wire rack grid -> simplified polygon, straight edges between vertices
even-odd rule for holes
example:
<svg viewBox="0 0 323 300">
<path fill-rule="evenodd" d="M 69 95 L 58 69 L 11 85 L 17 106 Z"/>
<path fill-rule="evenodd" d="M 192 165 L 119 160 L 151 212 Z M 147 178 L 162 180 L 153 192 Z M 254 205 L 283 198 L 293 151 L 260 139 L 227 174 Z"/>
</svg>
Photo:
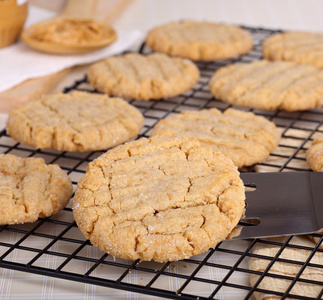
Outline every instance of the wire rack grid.
<svg viewBox="0 0 323 300">
<path fill-rule="evenodd" d="M 0 267 L 99 286 L 132 292 L 145 295 L 174 299 L 248 299 L 257 294 L 266 294 L 277 299 L 322 299 L 323 291 L 323 251 L 320 247 L 323 236 L 317 233 L 311 236 L 317 240 L 312 246 L 295 243 L 295 235 L 279 239 L 259 239 L 239 241 L 224 241 L 204 254 L 177 262 L 159 263 L 122 260 L 111 256 L 96 249 L 82 235 L 75 224 L 71 207 L 71 203 L 61 212 L 49 218 L 39 220 L 34 223 L 10 226 L 0 226 Z M 309 111 L 296 112 L 249 110 L 274 122 L 283 134 L 279 145 L 267 160 L 251 167 L 241 169 L 241 172 L 269 172 L 310 171 L 305 158 L 305 153 L 313 138 L 318 134 L 323 133 L 323 107 Z M 149 137 L 152 128 L 160 119 L 185 110 L 197 110 L 214 107 L 223 110 L 231 106 L 214 98 L 208 90 L 208 81 L 216 69 L 229 63 L 242 62 L 250 62 L 261 58 L 261 46 L 265 38 L 280 31 L 257 28 L 244 27 L 252 34 L 255 45 L 253 50 L 246 55 L 230 60 L 214 62 L 197 62 L 201 75 L 199 82 L 193 89 L 177 97 L 155 101 L 143 101 L 127 100 L 133 105 L 140 109 L 146 119 L 139 137 Z M 88 163 L 103 153 L 102 151 L 75 153 L 52 150 L 39 150 L 17 143 L 3 129 L 0 133 L 0 151 L 24 157 L 42 157 L 48 163 L 58 164 L 71 177 L 75 190 L 78 180 L 84 175 Z M 97 92 L 86 81 L 86 76 L 65 89 L 65 93 L 75 90 Z M 270 270 L 277 263 L 283 263 L 298 269 L 295 275 L 278 274 Z M 306 291 L 302 294 L 293 294 L 295 286 L 306 284 L 315 288 L 317 294 L 309 296 Z M 280 280 L 286 284 L 283 289 L 267 288 L 261 285 L 266 279 L 273 280 Z M 306 253 L 305 259 L 299 261 L 283 255 L 284 252 L 298 250 Z M 251 259 L 260 259 L 266 263 L 262 270 L 255 270 L 248 267 Z M 313 279 L 302 276 L 308 268 L 316 269 L 322 277 Z M 268 255 L 254 250 L 261 248 L 276 248 L 275 253 Z M 138 52 L 145 53 L 151 52 L 144 44 Z M 256 276 L 253 285 L 249 281 L 250 276 Z M 313 259 L 320 254 L 320 259 Z"/>
</svg>

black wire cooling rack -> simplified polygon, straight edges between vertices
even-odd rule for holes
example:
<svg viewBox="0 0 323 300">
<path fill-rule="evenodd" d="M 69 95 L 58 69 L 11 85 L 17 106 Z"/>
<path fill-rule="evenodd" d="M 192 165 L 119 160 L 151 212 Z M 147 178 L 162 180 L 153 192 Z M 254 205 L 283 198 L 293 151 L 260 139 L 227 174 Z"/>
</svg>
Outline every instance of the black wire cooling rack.
<svg viewBox="0 0 323 300">
<path fill-rule="evenodd" d="M 262 239 L 239 241 L 225 241 L 201 255 L 177 262 L 165 263 L 131 261 L 115 258 L 96 249 L 82 235 L 75 224 L 70 203 L 63 211 L 49 218 L 41 219 L 34 223 L 10 226 L 0 226 L 0 267 L 94 285 L 143 294 L 171 299 L 248 299 L 257 293 L 269 294 L 276 299 L 323 299 L 323 250 L 319 247 L 323 240 L 323 236 L 319 234 L 312 235 L 318 241 L 311 246 L 299 245 L 293 242 L 295 237 L 291 236 L 280 240 Z M 251 110 L 256 114 L 264 116 L 275 123 L 282 132 L 280 144 L 265 162 L 240 170 L 255 172 L 310 171 L 305 158 L 305 152 L 315 135 L 323 133 L 323 107 L 309 111 L 297 112 Z M 230 60 L 215 62 L 197 62 L 201 75 L 199 82 L 193 89 L 177 97 L 156 101 L 141 101 L 129 100 L 130 103 L 140 109 L 145 118 L 145 124 L 139 137 L 148 137 L 153 126 L 161 119 L 184 110 L 197 110 L 214 107 L 223 110 L 230 106 L 216 99 L 210 94 L 207 86 L 210 78 L 216 69 L 229 63 L 254 61 L 261 58 L 261 45 L 265 38 L 279 31 L 258 28 L 243 27 L 253 35 L 255 48 L 247 55 Z M 0 151 L 24 157 L 43 157 L 47 163 L 56 163 L 70 175 L 75 189 L 78 180 L 84 175 L 88 163 L 103 153 L 102 151 L 81 153 L 74 153 L 51 150 L 39 150 L 14 142 L 3 129 L 0 133 Z M 298 267 L 297 275 L 275 274 L 269 269 L 279 261 L 293 267 Z M 67 93 L 73 90 L 96 92 L 83 78 L 63 91 Z M 297 249 L 307 254 L 305 261 L 300 261 L 280 255 L 286 250 Z M 295 286 L 305 284 L 317 289 L 317 296 L 308 296 L 305 287 L 301 295 L 292 294 Z M 285 283 L 285 289 L 276 290 L 273 285 L 270 289 L 263 288 L 261 284 L 267 279 L 280 280 Z M 249 270 L 250 259 L 261 259 L 267 263 L 263 270 Z M 318 270 L 322 276 L 314 279 L 302 276 L 307 268 Z M 260 247 L 278 248 L 274 255 L 260 254 L 254 250 Z M 258 276 L 253 286 L 248 282 L 251 275 Z M 139 51 L 146 54 L 150 51 L 144 44 Z M 313 260 L 319 255 L 319 259 Z"/>
</svg>

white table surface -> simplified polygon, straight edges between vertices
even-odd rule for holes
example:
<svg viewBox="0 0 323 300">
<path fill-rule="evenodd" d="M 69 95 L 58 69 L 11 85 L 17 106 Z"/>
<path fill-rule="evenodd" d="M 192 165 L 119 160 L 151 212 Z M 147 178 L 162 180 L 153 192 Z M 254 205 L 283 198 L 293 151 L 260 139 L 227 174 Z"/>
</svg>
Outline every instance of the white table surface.
<svg viewBox="0 0 323 300">
<path fill-rule="evenodd" d="M 174 0 L 134 0 L 129 6 L 125 12 L 117 21 L 115 25 L 126 29 L 135 27 L 144 31 L 148 30 L 153 26 L 174 20 L 185 19 L 194 19 L 244 25 L 265 27 L 273 29 L 323 31 L 323 23 L 322 14 L 323 2 L 319 0 Z"/>
<path fill-rule="evenodd" d="M 323 31 L 323 0 L 317 0 L 195 0 L 133 0 L 114 25 L 118 28 L 125 29 L 137 28 L 145 32 L 154 26 L 174 20 L 187 19 L 193 19 L 269 28 L 274 29 L 294 30 Z M 138 294 L 66 281 L 4 269 L 0 269 L 0 300 L 11 299 L 87 299 L 95 300 L 104 299 L 151 299 Z M 0 125 L 5 124 L 6 116 L 0 114 Z M 71 77 L 66 81 L 75 79 Z"/>
</svg>

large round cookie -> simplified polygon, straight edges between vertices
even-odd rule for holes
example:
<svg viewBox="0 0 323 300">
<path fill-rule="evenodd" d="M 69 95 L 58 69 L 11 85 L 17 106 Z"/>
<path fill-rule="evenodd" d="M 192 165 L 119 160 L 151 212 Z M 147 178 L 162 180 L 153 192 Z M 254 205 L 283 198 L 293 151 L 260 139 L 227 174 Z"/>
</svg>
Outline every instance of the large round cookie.
<svg viewBox="0 0 323 300">
<path fill-rule="evenodd" d="M 53 148 L 66 151 L 88 151 L 106 149 L 122 143 L 136 137 L 143 125 L 143 117 L 139 110 L 122 99 L 116 98 L 110 98 L 106 95 L 93 94 L 84 92 L 74 92 L 70 94 L 57 93 L 40 97 L 40 98 L 27 102 L 19 106 L 10 113 L 7 125 L 7 131 L 14 139 L 24 144 L 42 149 L 49 148 Z"/>
<path fill-rule="evenodd" d="M 272 60 L 277 60 L 294 61 L 300 63 L 309 64 L 321 69 L 323 68 L 323 33 L 301 32 L 289 32 L 270 36 L 264 43 L 262 49 L 263 56 L 267 59 Z"/>
<path fill-rule="evenodd" d="M 179 58 L 173 58 L 160 53 L 154 53 L 145 56 L 137 53 L 131 53 L 120 56 L 116 56 L 110 57 L 100 62 L 94 64 L 90 69 L 88 73 L 88 81 L 98 90 L 107 94 L 122 97 L 141 100 L 145 100 L 167 98 L 176 96 L 189 90 L 196 84 L 199 79 L 199 71 L 195 64 L 190 61 Z"/>
<path fill-rule="evenodd" d="M 212 77 L 209 84 L 210 91 L 216 98 L 234 105 L 251 108 L 267 110 L 271 110 L 280 109 L 290 111 L 306 110 L 321 106 L 323 102 L 323 71 L 309 65 L 299 64 L 292 62 L 277 61 L 273 62 L 264 60 L 261 60 L 246 64 L 234 64 L 218 69 Z"/>
<path fill-rule="evenodd" d="M 313 171 L 319 172 L 323 172 L 323 137 L 319 138 L 317 138 L 313 140 L 312 145 L 307 149 L 306 154 L 306 159 L 308 164 Z"/>
<path fill-rule="evenodd" d="M 241 111 L 233 109 L 228 109 L 223 113 L 214 108 L 213 109 L 197 111 L 186 111 L 161 120 L 153 128 L 152 136 L 157 135 L 166 135 L 192 137 L 197 138 L 203 146 L 210 147 L 216 151 L 221 151 L 233 160 L 234 164 L 239 167 L 252 165 L 263 161 L 274 149 L 278 144 L 280 138 L 280 134 L 275 125 L 261 116 L 256 116 L 254 113 Z"/>
<path fill-rule="evenodd" d="M 203 253 L 227 237 L 243 215 L 245 202 L 244 187 L 237 170 L 230 159 L 219 152 L 215 152 L 210 148 L 201 146 L 197 139 L 166 137 L 154 137 L 149 139 L 143 138 L 114 148 L 89 164 L 85 175 L 78 183 L 73 206 L 74 217 L 82 233 L 98 248 L 114 256 L 126 259 L 154 260 L 160 262 L 179 260 Z"/>
<path fill-rule="evenodd" d="M 59 166 L 54 164 L 46 165 L 42 158 L 21 158 L 8 154 L 6 155 L 0 155 L 0 224 L 19 224 L 27 222 L 34 222 L 39 218 L 48 217 L 62 210 L 68 203 L 72 194 L 73 190 L 70 178 Z"/>
<path fill-rule="evenodd" d="M 146 40 L 146 44 L 153 50 L 173 56 L 188 58 L 195 61 L 200 60 L 215 60 L 228 59 L 240 55 L 248 53 L 253 48 L 253 43 L 251 35 L 244 29 L 234 26 L 209 22 L 191 21 L 185 21 L 181 22 L 173 22 L 153 28 L 148 34 Z"/>
</svg>

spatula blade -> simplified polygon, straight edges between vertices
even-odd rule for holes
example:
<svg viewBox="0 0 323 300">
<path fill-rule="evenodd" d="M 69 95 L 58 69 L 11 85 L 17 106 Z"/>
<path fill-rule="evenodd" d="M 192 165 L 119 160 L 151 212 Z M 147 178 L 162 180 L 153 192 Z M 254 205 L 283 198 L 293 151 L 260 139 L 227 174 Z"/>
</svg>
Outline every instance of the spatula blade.
<svg viewBox="0 0 323 300">
<path fill-rule="evenodd" d="M 277 173 L 241 173 L 241 177 L 245 185 L 256 187 L 254 191 L 246 191 L 246 198 L 247 206 L 245 216 L 241 221 L 242 228 L 239 236 L 234 237 L 233 239 L 242 239 L 267 237 L 291 235 L 315 233 L 323 227 L 323 172 L 289 172 Z"/>
</svg>

